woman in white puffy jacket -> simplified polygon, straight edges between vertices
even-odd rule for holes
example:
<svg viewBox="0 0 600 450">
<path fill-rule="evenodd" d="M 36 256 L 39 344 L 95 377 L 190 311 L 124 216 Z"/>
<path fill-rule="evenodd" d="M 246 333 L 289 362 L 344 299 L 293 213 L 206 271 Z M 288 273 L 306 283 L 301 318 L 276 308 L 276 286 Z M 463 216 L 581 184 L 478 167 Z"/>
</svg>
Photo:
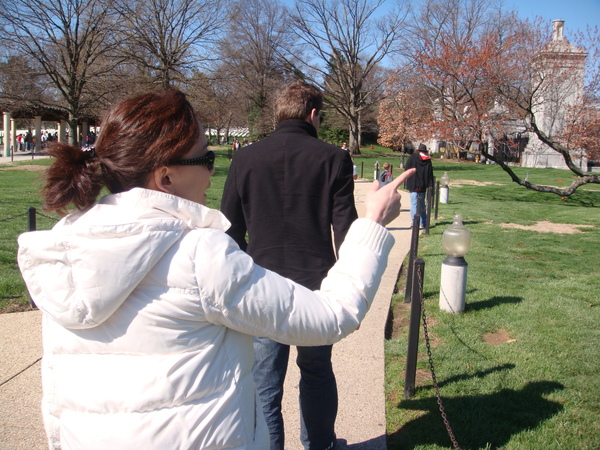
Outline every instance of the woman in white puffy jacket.
<svg viewBox="0 0 600 450">
<path fill-rule="evenodd" d="M 309 346 L 335 343 L 356 329 L 363 319 L 377 290 L 394 239 L 383 226 L 399 214 L 400 198 L 396 190 L 410 172 L 380 190 L 374 185 L 367 201 L 367 216 L 354 222 L 340 250 L 339 259 L 318 291 L 311 291 L 258 266 L 223 232 L 230 225 L 221 213 L 204 206 L 214 167 L 214 153 L 208 150 L 204 132 L 192 108 L 181 91 L 169 90 L 138 95 L 119 104 L 105 117 L 95 149 L 88 151 L 58 143 L 50 152 L 56 159 L 48 172 L 44 189 L 45 209 L 63 211 L 72 206 L 76 208 L 51 230 L 20 235 L 18 262 L 34 302 L 43 312 L 43 415 L 50 448 L 77 449 L 268 449 L 268 432 L 250 372 L 253 363 L 252 336 L 265 336 L 285 344 Z M 95 201 L 104 186 L 112 193 Z"/>
</svg>

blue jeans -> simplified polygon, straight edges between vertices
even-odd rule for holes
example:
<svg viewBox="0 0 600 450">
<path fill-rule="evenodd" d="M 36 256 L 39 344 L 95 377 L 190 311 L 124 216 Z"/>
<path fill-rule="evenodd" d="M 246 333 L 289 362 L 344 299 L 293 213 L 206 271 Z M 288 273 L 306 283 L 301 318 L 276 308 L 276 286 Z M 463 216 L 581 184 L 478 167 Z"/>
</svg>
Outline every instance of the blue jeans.
<svg viewBox="0 0 600 450">
<path fill-rule="evenodd" d="M 427 220 L 427 211 L 425 206 L 425 202 L 426 192 L 410 192 L 410 207 L 411 225 L 414 223 L 414 214 L 420 214 L 420 226 L 425 228 Z"/>
<path fill-rule="evenodd" d="M 312 347 L 297 347 L 298 355 L 296 361 L 301 373 L 301 378 L 299 387 L 300 395 L 301 441 L 305 449 L 322 450 L 334 448 L 336 440 L 334 429 L 338 406 L 337 387 L 331 363 L 332 345 Z M 253 368 L 254 379 L 263 408 L 270 435 L 270 450 L 284 450 L 284 432 L 281 405 L 283 394 L 283 387 L 289 359 L 289 347 L 266 338 L 254 337 L 255 362 Z"/>
</svg>

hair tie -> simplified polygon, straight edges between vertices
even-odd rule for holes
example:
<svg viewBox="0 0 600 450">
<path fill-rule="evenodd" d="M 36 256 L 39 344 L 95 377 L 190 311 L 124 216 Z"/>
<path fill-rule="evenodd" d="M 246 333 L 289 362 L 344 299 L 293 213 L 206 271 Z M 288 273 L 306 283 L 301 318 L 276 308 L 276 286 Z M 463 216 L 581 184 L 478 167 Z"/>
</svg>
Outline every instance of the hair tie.
<svg viewBox="0 0 600 450">
<path fill-rule="evenodd" d="M 96 159 L 97 155 L 95 151 L 95 147 L 91 147 L 87 148 L 83 148 L 82 150 L 84 153 L 86 162 L 92 162 Z"/>
<path fill-rule="evenodd" d="M 86 166 L 89 166 L 95 162 L 97 158 L 97 155 L 95 151 L 95 147 L 89 147 L 91 148 L 82 149 L 85 155 L 84 159 Z"/>
</svg>

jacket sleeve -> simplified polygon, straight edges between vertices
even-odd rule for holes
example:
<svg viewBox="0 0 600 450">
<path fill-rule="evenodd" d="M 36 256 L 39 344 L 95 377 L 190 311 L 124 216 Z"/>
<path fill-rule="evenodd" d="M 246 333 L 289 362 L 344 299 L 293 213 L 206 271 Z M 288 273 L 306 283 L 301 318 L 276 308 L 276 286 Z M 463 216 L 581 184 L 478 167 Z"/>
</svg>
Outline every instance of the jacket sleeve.
<svg viewBox="0 0 600 450">
<path fill-rule="evenodd" d="M 320 290 L 312 291 L 283 277 L 256 265 L 248 255 L 238 249 L 234 242 L 222 233 L 206 233 L 199 243 L 196 255 L 196 275 L 200 290 L 201 303 L 207 320 L 249 335 L 264 336 L 285 344 L 309 346 L 332 344 L 356 330 L 369 308 L 380 283 L 394 239 L 386 229 L 367 219 L 358 219 L 351 227 L 340 249 L 340 257 L 323 281 Z"/>
<path fill-rule="evenodd" d="M 339 252 L 340 247 L 351 225 L 358 217 L 355 205 L 354 192 L 353 167 L 351 158 L 347 152 L 344 152 L 342 162 L 335 183 L 333 195 L 332 222 L 334 237 L 335 249 Z"/>
<path fill-rule="evenodd" d="M 231 223 L 231 227 L 226 231 L 228 235 L 232 237 L 241 249 L 245 251 L 247 247 L 246 236 L 247 229 L 240 196 L 237 189 L 236 170 L 236 160 L 234 156 L 224 186 L 220 210 Z"/>
</svg>

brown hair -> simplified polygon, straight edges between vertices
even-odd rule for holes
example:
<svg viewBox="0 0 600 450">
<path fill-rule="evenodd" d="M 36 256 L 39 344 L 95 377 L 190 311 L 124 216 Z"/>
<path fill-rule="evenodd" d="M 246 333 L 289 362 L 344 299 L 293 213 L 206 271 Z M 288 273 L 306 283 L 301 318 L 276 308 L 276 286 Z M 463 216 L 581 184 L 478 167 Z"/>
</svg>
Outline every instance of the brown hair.
<svg viewBox="0 0 600 450">
<path fill-rule="evenodd" d="M 323 106 L 323 94 L 319 89 L 312 85 L 302 81 L 294 81 L 282 87 L 278 93 L 275 103 L 275 118 L 277 123 L 289 119 L 305 119 L 313 109 L 320 111 Z"/>
<path fill-rule="evenodd" d="M 87 151 L 62 143 L 55 144 L 48 153 L 57 159 L 48 170 L 43 193 L 45 201 L 44 209 L 64 212 L 71 203 L 80 211 L 93 205 L 102 188 L 106 186 L 111 193 L 123 192 L 136 187 L 144 187 L 150 174 L 158 168 L 182 158 L 195 144 L 200 136 L 201 128 L 192 107 L 183 93 L 177 90 L 170 89 L 141 94 L 122 101 L 111 109 L 103 120 L 94 151 Z"/>
</svg>

